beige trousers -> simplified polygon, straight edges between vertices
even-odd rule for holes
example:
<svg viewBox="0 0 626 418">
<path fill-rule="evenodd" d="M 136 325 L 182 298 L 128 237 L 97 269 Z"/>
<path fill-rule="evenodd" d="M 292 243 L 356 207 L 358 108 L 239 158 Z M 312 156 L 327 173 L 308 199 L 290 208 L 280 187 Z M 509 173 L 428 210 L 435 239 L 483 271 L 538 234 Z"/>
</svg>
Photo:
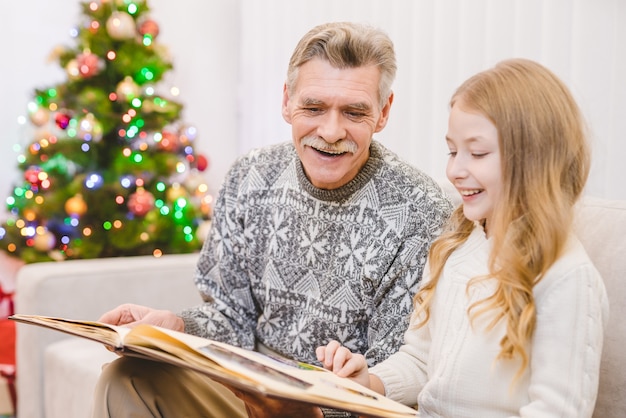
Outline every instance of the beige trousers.
<svg viewBox="0 0 626 418">
<path fill-rule="evenodd" d="M 168 364 L 130 357 L 121 357 L 104 367 L 94 393 L 93 418 L 117 417 L 132 418 L 166 417 L 185 418 L 228 418 L 247 417 L 244 403 L 232 393 L 229 389 L 201 374 Z"/>
</svg>

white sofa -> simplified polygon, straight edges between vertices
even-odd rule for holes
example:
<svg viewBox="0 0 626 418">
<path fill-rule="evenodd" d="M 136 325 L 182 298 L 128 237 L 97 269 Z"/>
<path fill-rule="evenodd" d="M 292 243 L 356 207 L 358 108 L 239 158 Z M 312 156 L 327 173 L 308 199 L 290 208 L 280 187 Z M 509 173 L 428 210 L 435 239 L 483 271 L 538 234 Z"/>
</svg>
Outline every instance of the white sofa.
<svg viewBox="0 0 626 418">
<path fill-rule="evenodd" d="M 104 312 L 122 303 L 131 302 L 176 311 L 200 303 L 200 298 L 192 280 L 198 256 L 197 254 L 168 255 L 157 258 L 149 256 L 29 264 L 20 269 L 16 281 L 15 311 L 19 313 L 27 313 L 95 320 Z M 102 364 L 115 358 L 115 354 L 109 352 L 100 344 L 31 325 L 17 324 L 16 357 L 18 374 L 17 383 L 18 400 L 17 413 L 18 418 L 85 418 L 89 417 L 93 389 Z"/>
<path fill-rule="evenodd" d="M 144 257 L 33 264 L 22 268 L 17 279 L 16 312 L 45 314 L 75 318 L 95 319 L 103 312 L 122 302 L 133 302 L 175 310 L 196 304 L 199 300 L 193 285 L 192 276 L 197 255 L 165 256 L 160 259 Z M 18 394 L 18 418 L 84 418 L 90 415 L 91 394 L 102 364 L 115 357 L 99 344 L 31 326 L 19 324 L 17 339 Z M 609 418 L 626 417 L 626 329 L 620 321 L 626 314 L 626 201 L 614 201 L 586 198 L 577 219 L 577 231 L 605 281 L 611 305 L 610 320 L 606 335 L 599 394 L 594 417 Z"/>
</svg>

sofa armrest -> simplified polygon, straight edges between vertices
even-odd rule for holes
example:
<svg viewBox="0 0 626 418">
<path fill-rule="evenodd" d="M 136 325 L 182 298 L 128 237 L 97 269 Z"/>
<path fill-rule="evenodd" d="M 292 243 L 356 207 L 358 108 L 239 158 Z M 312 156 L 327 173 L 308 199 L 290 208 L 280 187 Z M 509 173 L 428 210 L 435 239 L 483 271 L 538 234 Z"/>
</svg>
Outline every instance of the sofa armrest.
<svg viewBox="0 0 626 418">
<path fill-rule="evenodd" d="M 21 268 L 16 279 L 15 313 L 49 315 L 77 319 L 96 320 L 103 313 L 122 303 L 134 303 L 177 312 L 187 307 L 195 305 L 201 301 L 193 281 L 193 276 L 199 254 L 167 255 L 159 258 L 144 256 L 38 263 L 30 264 Z M 17 324 L 16 352 L 17 374 L 18 411 L 20 418 L 43 417 L 43 353 L 48 345 L 67 337 L 62 333 L 26 324 Z"/>
</svg>

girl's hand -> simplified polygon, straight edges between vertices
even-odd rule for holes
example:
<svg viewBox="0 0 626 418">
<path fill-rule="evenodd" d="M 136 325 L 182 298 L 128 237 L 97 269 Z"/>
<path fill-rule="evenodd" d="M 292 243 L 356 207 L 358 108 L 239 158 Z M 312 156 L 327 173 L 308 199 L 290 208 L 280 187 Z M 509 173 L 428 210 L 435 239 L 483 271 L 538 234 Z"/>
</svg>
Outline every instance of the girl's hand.
<svg viewBox="0 0 626 418">
<path fill-rule="evenodd" d="M 331 371 L 341 377 L 347 377 L 366 387 L 370 388 L 370 377 L 366 360 L 363 355 L 354 353 L 342 346 L 336 341 L 331 341 L 325 346 L 321 346 L 316 349 L 316 355 L 318 360 L 322 363 L 323 367 Z"/>
</svg>

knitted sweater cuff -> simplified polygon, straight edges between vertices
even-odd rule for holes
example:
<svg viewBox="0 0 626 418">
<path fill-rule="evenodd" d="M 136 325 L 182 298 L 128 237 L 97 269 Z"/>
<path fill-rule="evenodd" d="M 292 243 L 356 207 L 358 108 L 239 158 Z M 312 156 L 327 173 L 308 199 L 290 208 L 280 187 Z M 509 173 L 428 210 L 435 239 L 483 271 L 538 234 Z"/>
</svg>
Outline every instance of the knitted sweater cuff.
<svg viewBox="0 0 626 418">
<path fill-rule="evenodd" d="M 188 334 L 199 336 L 203 335 L 202 334 L 202 331 L 200 327 L 194 318 L 183 316 L 185 315 L 179 315 L 183 321 L 184 323 L 184 332 Z"/>
<path fill-rule="evenodd" d="M 321 407 L 322 415 L 323 413 L 324 418 L 353 418 L 357 416 L 348 412 L 327 408 Z"/>
</svg>

